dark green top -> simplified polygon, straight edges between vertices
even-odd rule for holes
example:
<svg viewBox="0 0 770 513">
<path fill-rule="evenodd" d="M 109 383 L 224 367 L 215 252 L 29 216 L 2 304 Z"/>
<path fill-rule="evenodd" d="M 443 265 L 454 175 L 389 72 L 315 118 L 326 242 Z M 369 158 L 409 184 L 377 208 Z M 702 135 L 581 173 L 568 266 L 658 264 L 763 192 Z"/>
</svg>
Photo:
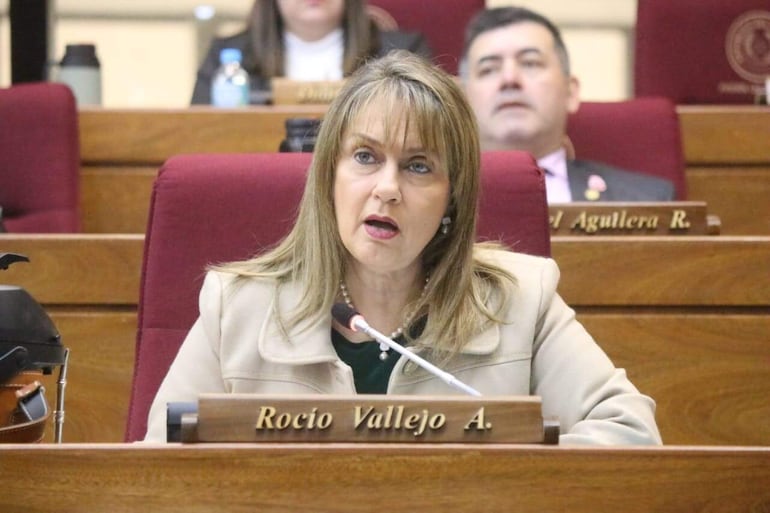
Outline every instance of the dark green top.
<svg viewBox="0 0 770 513">
<path fill-rule="evenodd" d="M 386 394 L 390 376 L 395 365 L 401 355 L 393 349 L 388 349 L 388 356 L 384 361 L 380 359 L 380 351 L 379 343 L 373 340 L 359 343 L 351 342 L 332 327 L 331 339 L 334 347 L 340 359 L 353 369 L 354 382 L 357 393 L 362 394 Z M 416 339 L 423 331 L 427 318 L 423 317 L 411 325 L 411 335 Z M 406 345 L 405 335 L 401 335 L 393 340 L 402 345 Z"/>
<path fill-rule="evenodd" d="M 390 376 L 395 365 L 401 355 L 392 349 L 388 350 L 388 357 L 383 361 L 379 359 L 381 351 L 378 342 L 372 341 L 357 343 L 348 340 L 336 330 L 332 328 L 332 343 L 338 355 L 343 362 L 350 366 L 353 372 L 356 391 L 360 394 L 386 394 Z M 403 345 L 405 341 L 403 334 L 394 340 Z"/>
</svg>

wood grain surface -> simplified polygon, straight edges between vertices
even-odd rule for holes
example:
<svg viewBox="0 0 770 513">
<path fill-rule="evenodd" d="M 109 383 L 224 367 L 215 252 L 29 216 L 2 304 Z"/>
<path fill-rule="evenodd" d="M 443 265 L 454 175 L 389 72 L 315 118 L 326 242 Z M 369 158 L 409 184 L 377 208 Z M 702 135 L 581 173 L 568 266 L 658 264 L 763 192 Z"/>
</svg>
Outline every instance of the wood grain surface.
<svg viewBox="0 0 770 513">
<path fill-rule="evenodd" d="M 344 444 L 154 446 L 126 445 L 0 446 L 1 511 L 91 513 L 108 511 L 117 513 L 172 512 L 263 513 L 403 511 L 436 512 L 544 512 L 567 511 L 574 513 L 620 510 L 629 513 L 667 512 L 710 513 L 764 512 L 770 510 L 770 448 L 688 447 L 648 448 L 584 448 L 519 446 Z"/>
<path fill-rule="evenodd" d="M 562 273 L 560 292 L 589 331 L 618 366 L 625 368 L 635 385 L 658 402 L 657 418 L 664 441 L 673 444 L 770 445 L 770 404 L 766 393 L 770 388 L 770 237 L 717 237 L 692 238 L 604 237 L 555 237 L 552 249 Z M 46 307 L 62 335 L 63 343 L 72 349 L 64 437 L 67 442 L 120 442 L 123 438 L 132 376 L 143 235 L 0 235 L 4 251 L 26 253 L 33 262 L 16 264 L 3 274 L 3 283 L 23 286 Z M 52 400 L 55 387 L 49 380 L 47 396 Z"/>
<path fill-rule="evenodd" d="M 276 152 L 285 133 L 284 122 L 289 117 L 321 117 L 325 111 L 324 106 L 274 106 L 232 110 L 224 110 L 202 107 L 174 110 L 109 109 L 81 107 L 79 114 L 83 188 L 81 207 L 85 231 L 100 233 L 141 233 L 145 231 L 150 188 L 147 181 L 147 170 L 157 170 L 168 157 L 179 153 Z M 679 106 L 678 111 L 681 123 L 683 147 L 687 168 L 688 200 L 707 202 L 709 213 L 721 218 L 721 234 L 740 235 L 770 234 L 770 110 L 759 106 Z"/>
</svg>

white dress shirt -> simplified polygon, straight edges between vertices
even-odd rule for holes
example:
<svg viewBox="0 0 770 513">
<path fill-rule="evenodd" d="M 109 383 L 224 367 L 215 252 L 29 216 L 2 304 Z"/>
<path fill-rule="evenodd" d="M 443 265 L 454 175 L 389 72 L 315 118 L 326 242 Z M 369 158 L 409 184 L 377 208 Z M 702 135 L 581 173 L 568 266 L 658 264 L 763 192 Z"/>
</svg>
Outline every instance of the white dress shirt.
<svg viewBox="0 0 770 513">
<path fill-rule="evenodd" d="M 538 165 L 546 171 L 545 181 L 546 181 L 547 202 L 550 204 L 563 203 L 567 203 L 572 201 L 571 191 L 568 177 L 566 157 L 566 150 L 562 148 L 537 160 Z"/>
<path fill-rule="evenodd" d="M 289 32 L 284 32 L 284 40 L 285 56 L 284 67 L 286 77 L 293 80 L 306 81 L 339 80 L 343 78 L 343 65 L 344 39 L 342 29 L 337 29 L 318 41 L 308 42 Z"/>
</svg>

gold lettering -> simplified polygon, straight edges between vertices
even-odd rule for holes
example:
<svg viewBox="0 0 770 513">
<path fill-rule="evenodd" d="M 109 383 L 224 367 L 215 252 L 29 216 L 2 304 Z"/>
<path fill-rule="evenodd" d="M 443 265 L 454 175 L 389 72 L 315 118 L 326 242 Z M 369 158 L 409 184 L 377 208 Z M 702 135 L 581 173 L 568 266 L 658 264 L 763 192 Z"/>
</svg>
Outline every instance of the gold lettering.
<svg viewBox="0 0 770 513">
<path fill-rule="evenodd" d="M 266 429 L 272 429 L 274 428 L 272 420 L 276 413 L 276 408 L 267 406 L 262 406 L 257 420 L 256 427 L 257 430 Z"/>
<path fill-rule="evenodd" d="M 681 209 L 676 209 L 672 212 L 672 216 L 670 224 L 670 229 L 675 230 L 681 229 L 682 230 L 686 230 L 690 228 L 691 224 L 686 218 L 686 212 Z"/>
<path fill-rule="evenodd" d="M 599 216 L 595 215 L 591 215 L 586 217 L 587 224 L 584 230 L 588 233 L 594 233 L 598 230 L 598 226 Z"/>
<path fill-rule="evenodd" d="M 304 423 L 308 417 L 308 413 L 298 413 L 292 420 L 291 425 L 293 429 L 297 430 L 302 429 L 306 427 Z"/>
<path fill-rule="evenodd" d="M 657 229 L 658 225 L 659 216 L 653 215 L 643 219 L 642 225 L 640 227 L 648 229 L 653 231 Z"/>
<path fill-rule="evenodd" d="M 400 429 L 403 421 L 404 407 L 403 405 L 399 405 L 396 410 L 396 417 L 394 422 L 393 427 L 397 429 Z"/>
<path fill-rule="evenodd" d="M 409 430 L 416 429 L 420 418 L 420 415 L 415 413 L 407 416 L 404 422 L 404 428 Z"/>
<path fill-rule="evenodd" d="M 369 417 L 367 424 L 367 429 L 383 429 L 383 417 L 382 413 L 372 413 Z"/>
<path fill-rule="evenodd" d="M 275 425 L 278 430 L 284 430 L 291 425 L 291 415 L 288 413 L 282 413 L 276 418 Z"/>
<path fill-rule="evenodd" d="M 383 427 L 386 429 L 392 429 L 390 428 L 400 429 L 401 425 L 404 408 L 403 404 L 394 408 L 393 405 L 389 405 L 386 410 L 384 425 Z"/>
<path fill-rule="evenodd" d="M 570 226 L 570 229 L 573 230 L 577 228 L 581 230 L 585 230 L 586 224 L 586 217 L 587 215 L 585 211 L 581 211 L 579 215 L 574 219 Z"/>
<path fill-rule="evenodd" d="M 312 104 L 319 103 L 328 103 L 332 101 L 337 92 L 337 88 L 328 84 L 327 86 L 307 86 L 299 88 L 297 94 L 297 102 L 301 104 L 306 103 Z"/>
<path fill-rule="evenodd" d="M 484 431 L 492 427 L 491 423 L 486 423 L 485 418 L 485 414 L 484 407 L 481 407 L 476 413 L 470 421 L 464 426 L 464 430 L 467 431 L 474 429 L 477 431 Z"/>
<path fill-rule="evenodd" d="M 364 428 L 370 430 L 411 430 L 414 436 L 421 436 L 429 429 L 434 430 L 443 428 L 446 422 L 446 416 L 441 413 L 432 415 L 426 408 L 419 413 L 414 413 L 404 416 L 405 407 L 401 405 L 388 405 L 383 412 L 377 410 L 372 406 L 365 407 L 355 406 L 353 415 L 354 427 L 357 430 Z"/>
<path fill-rule="evenodd" d="M 439 413 L 432 416 L 429 423 L 429 427 L 433 430 L 440 429 L 445 425 L 446 421 L 446 417 L 443 413 Z"/>
<path fill-rule="evenodd" d="M 361 406 L 356 406 L 354 412 L 354 428 L 359 429 L 364 421 L 367 419 L 374 409 L 371 405 L 364 412 Z"/>
<path fill-rule="evenodd" d="M 563 217 L 563 210 L 558 210 L 555 215 L 550 215 L 549 218 L 549 222 L 553 230 L 558 230 Z"/>
<path fill-rule="evenodd" d="M 601 230 L 607 230 L 617 228 L 620 223 L 621 225 L 625 217 L 623 212 L 619 219 L 619 215 L 617 211 L 607 215 L 598 215 L 590 216 L 595 218 L 596 220 L 594 224 L 597 228 L 594 232 Z"/>
<path fill-rule="evenodd" d="M 429 414 L 428 410 L 422 410 L 422 415 L 420 419 L 419 427 L 412 433 L 416 436 L 421 436 L 424 432 L 429 420 Z"/>
<path fill-rule="evenodd" d="M 296 430 L 311 430 L 315 429 L 324 430 L 331 426 L 333 419 L 332 413 L 326 412 L 318 414 L 318 409 L 314 408 L 309 412 L 301 412 L 295 415 L 288 412 L 277 414 L 276 408 L 271 406 L 261 406 L 255 426 L 256 430 L 284 430 L 288 428 Z"/>
<path fill-rule="evenodd" d="M 659 216 L 655 215 L 650 216 L 629 214 L 625 209 L 604 214 L 589 214 L 585 211 L 582 211 L 575 217 L 570 226 L 571 230 L 583 231 L 588 234 L 592 234 L 603 231 L 612 231 L 621 230 L 625 231 L 646 230 L 655 231 L 658 226 Z"/>
<path fill-rule="evenodd" d="M 330 427 L 333 421 L 333 415 L 329 412 L 325 412 L 318 416 L 316 425 L 318 430 L 324 430 Z"/>
</svg>

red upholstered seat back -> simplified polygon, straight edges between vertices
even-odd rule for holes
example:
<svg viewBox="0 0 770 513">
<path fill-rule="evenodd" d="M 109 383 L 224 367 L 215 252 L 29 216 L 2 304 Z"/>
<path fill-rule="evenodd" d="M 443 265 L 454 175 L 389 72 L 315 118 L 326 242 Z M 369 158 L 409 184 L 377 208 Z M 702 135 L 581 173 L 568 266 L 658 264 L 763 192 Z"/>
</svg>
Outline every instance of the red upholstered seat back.
<svg viewBox="0 0 770 513">
<path fill-rule="evenodd" d="M 686 200 L 685 164 L 681 140 L 679 120 L 675 106 L 669 99 L 658 97 L 654 98 L 641 98 L 616 102 L 583 102 L 577 113 L 570 117 L 567 131 L 577 159 L 592 160 L 606 163 L 626 170 L 639 172 L 667 179 L 674 184 L 677 199 Z"/>
<path fill-rule="evenodd" d="M 0 88 L 0 206 L 3 210 L 3 224 L 9 232 L 45 233 L 50 232 L 77 232 L 80 227 L 79 202 L 79 172 L 80 164 L 77 111 L 73 94 L 65 85 L 53 83 L 29 83 Z"/>
<path fill-rule="evenodd" d="M 369 4 L 386 10 L 395 20 L 400 30 L 422 33 L 431 49 L 434 57 L 433 61 L 439 65 L 447 72 L 456 75 L 463 44 L 465 27 L 470 18 L 478 11 L 485 8 L 485 0 L 370 0 Z"/>
<path fill-rule="evenodd" d="M 181 343 L 198 314 L 197 298 L 207 264 L 247 258 L 275 243 L 288 232 L 293 223 L 302 193 L 311 155 L 296 153 L 270 154 L 220 154 L 176 156 L 167 161 L 160 171 L 154 186 L 146 235 L 139 306 L 139 318 L 133 386 L 126 435 L 127 442 L 143 438 L 150 404 Z M 485 154 L 483 161 L 483 181 L 479 230 L 480 238 L 488 240 L 500 238 L 519 251 L 543 255 L 551 254 L 543 175 L 529 155 L 517 152 Z"/>
<path fill-rule="evenodd" d="M 765 77 L 770 74 L 770 2 L 766 0 L 638 0 L 635 40 L 634 88 L 636 96 L 665 96 L 680 104 L 751 104 L 763 90 Z"/>
</svg>

